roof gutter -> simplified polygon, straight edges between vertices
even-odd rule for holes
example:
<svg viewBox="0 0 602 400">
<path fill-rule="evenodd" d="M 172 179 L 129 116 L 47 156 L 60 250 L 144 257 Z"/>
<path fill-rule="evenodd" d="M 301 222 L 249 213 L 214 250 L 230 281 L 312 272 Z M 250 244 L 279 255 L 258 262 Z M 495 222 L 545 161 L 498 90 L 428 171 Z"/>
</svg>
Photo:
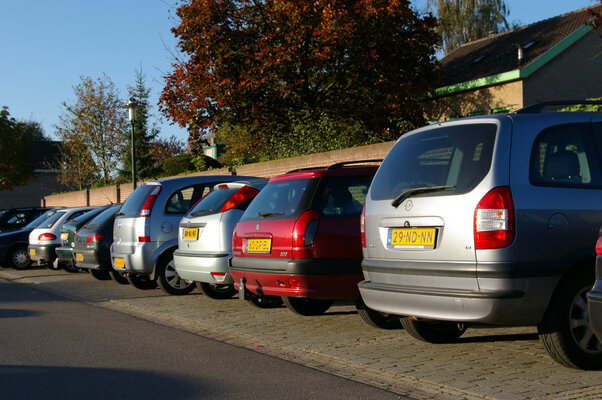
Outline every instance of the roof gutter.
<svg viewBox="0 0 602 400">
<path fill-rule="evenodd" d="M 589 23 L 580 27 L 523 68 L 514 70 L 491 76 L 435 89 L 434 94 L 437 97 L 444 96 L 466 91 L 518 80 L 527 78 L 587 34 L 592 31 Z"/>
</svg>

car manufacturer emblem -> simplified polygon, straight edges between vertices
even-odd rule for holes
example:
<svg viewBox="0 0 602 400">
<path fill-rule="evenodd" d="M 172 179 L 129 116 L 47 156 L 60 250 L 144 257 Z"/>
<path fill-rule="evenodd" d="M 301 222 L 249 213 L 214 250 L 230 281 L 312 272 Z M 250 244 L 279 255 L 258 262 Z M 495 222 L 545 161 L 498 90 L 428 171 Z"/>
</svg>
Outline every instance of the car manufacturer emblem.
<svg viewBox="0 0 602 400">
<path fill-rule="evenodd" d="M 256 228 L 255 227 L 256 231 L 259 231 L 261 224 L 259 223 L 257 223 Z"/>
<path fill-rule="evenodd" d="M 406 211 L 410 211 L 413 207 L 413 202 L 410 200 L 409 200 L 405 202 L 405 209 Z"/>
<path fill-rule="evenodd" d="M 409 221 L 406 220 L 404 223 L 404 227 L 409 228 L 411 226 Z"/>
</svg>

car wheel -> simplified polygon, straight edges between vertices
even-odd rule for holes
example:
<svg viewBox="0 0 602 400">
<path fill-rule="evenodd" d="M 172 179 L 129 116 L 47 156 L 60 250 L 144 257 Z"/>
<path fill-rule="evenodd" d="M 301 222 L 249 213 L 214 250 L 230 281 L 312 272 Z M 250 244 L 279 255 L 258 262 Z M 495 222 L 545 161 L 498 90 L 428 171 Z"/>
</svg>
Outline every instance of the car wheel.
<svg viewBox="0 0 602 400">
<path fill-rule="evenodd" d="M 104 270 L 92 269 L 91 268 L 90 272 L 95 279 L 100 280 L 110 280 L 111 278 L 110 274 L 109 276 L 109 271 Z"/>
<path fill-rule="evenodd" d="M 227 285 L 210 283 L 202 282 L 197 282 L 197 287 L 201 290 L 203 294 L 213 299 L 228 299 L 233 297 L 237 292 L 233 285 Z"/>
<path fill-rule="evenodd" d="M 376 328 L 387 329 L 400 329 L 401 325 L 400 316 L 392 314 L 382 313 L 374 310 L 366 306 L 361 297 L 356 301 L 356 309 L 359 315 L 365 323 L 371 326 Z"/>
<path fill-rule="evenodd" d="M 18 270 L 22 270 L 30 267 L 31 263 L 31 260 L 26 246 L 18 246 L 10 251 L 8 255 L 8 262 L 9 266 L 13 268 Z"/>
<path fill-rule="evenodd" d="M 330 308 L 333 302 L 332 300 L 325 300 L 305 298 L 289 297 L 284 297 L 281 298 L 283 302 L 287 308 L 295 313 L 306 316 L 311 316 L 320 315 Z"/>
<path fill-rule="evenodd" d="M 127 277 L 128 282 L 133 286 L 138 289 L 143 290 L 147 290 L 154 289 L 158 286 L 156 280 L 149 279 L 151 278 L 145 275 L 129 274 Z"/>
<path fill-rule="evenodd" d="M 540 339 L 550 356 L 559 363 L 568 367 L 586 369 L 602 369 L 602 343 L 593 332 L 589 322 L 586 293 L 592 289 L 594 273 L 588 274 L 583 271 L 563 283 L 554 296 L 542 321 L 538 326 L 538 331 Z"/>
<path fill-rule="evenodd" d="M 115 281 L 120 284 L 129 284 L 129 282 L 127 278 L 123 272 L 114 270 L 110 270 L 109 273 L 110 277 Z"/>
<path fill-rule="evenodd" d="M 276 308 L 281 306 L 283 302 L 281 297 L 277 296 L 263 295 L 258 295 L 252 294 L 254 295 L 249 295 L 249 299 L 251 303 L 260 308 Z"/>
<path fill-rule="evenodd" d="M 194 282 L 189 283 L 180 278 L 175 268 L 173 258 L 169 257 L 164 259 L 157 267 L 157 282 L 160 288 L 165 292 L 171 295 L 184 295 L 190 293 L 196 286 Z"/>
<path fill-rule="evenodd" d="M 58 259 L 56 259 L 51 263 L 46 264 L 46 267 L 51 270 L 58 270 L 62 269 L 61 264 Z"/>
<path fill-rule="evenodd" d="M 430 343 L 452 343 L 457 341 L 466 330 L 466 326 L 462 323 L 446 321 L 431 321 L 417 320 L 409 317 L 403 318 L 403 316 L 400 320 L 403 327 L 411 336 L 419 340 Z"/>
<path fill-rule="evenodd" d="M 74 261 L 65 261 L 67 262 L 62 262 L 58 264 L 67 272 L 74 273 L 76 273 L 80 271 L 80 269 L 76 267 Z"/>
</svg>

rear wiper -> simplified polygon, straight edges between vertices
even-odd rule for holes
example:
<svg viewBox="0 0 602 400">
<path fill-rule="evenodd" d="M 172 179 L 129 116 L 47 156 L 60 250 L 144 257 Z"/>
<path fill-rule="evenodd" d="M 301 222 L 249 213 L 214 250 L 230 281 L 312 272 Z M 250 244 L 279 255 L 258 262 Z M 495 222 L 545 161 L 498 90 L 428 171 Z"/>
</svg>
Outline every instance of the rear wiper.
<svg viewBox="0 0 602 400">
<path fill-rule="evenodd" d="M 440 191 L 455 188 L 455 186 L 453 185 L 447 185 L 443 186 L 438 186 L 420 187 L 409 189 L 403 192 L 391 202 L 391 205 L 396 208 L 405 200 L 410 197 L 416 194 L 423 193 Z"/>
<path fill-rule="evenodd" d="M 263 218 L 265 218 L 275 216 L 280 216 L 285 215 L 285 213 L 279 212 L 259 212 L 258 215 Z"/>
<path fill-rule="evenodd" d="M 201 215 L 208 214 L 212 213 L 214 210 L 210 209 L 202 209 L 204 210 L 199 210 L 194 212 L 189 215 L 192 217 L 196 217 Z"/>
</svg>

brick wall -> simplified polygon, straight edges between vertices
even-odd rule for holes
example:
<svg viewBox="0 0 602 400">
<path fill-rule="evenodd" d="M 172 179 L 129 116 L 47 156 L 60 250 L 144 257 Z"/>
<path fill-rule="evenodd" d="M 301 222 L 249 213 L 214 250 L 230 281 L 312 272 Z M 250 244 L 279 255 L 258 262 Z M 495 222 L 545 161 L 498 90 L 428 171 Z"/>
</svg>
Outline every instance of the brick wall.
<svg viewBox="0 0 602 400">
<path fill-rule="evenodd" d="M 236 174 L 242 176 L 250 176 L 271 177 L 279 175 L 295 169 L 326 166 L 339 162 L 369 159 L 383 159 L 389 151 L 395 142 L 385 142 L 376 144 L 295 157 L 245 165 L 240 166 L 236 168 Z M 42 199 L 42 205 L 49 207 L 92 206 L 107 204 L 111 202 L 115 203 L 124 201 L 133 189 L 131 183 L 118 186 L 111 186 L 75 192 L 47 196 Z M 231 175 L 232 171 L 226 168 L 192 173 L 185 176 L 224 175 Z"/>
</svg>

